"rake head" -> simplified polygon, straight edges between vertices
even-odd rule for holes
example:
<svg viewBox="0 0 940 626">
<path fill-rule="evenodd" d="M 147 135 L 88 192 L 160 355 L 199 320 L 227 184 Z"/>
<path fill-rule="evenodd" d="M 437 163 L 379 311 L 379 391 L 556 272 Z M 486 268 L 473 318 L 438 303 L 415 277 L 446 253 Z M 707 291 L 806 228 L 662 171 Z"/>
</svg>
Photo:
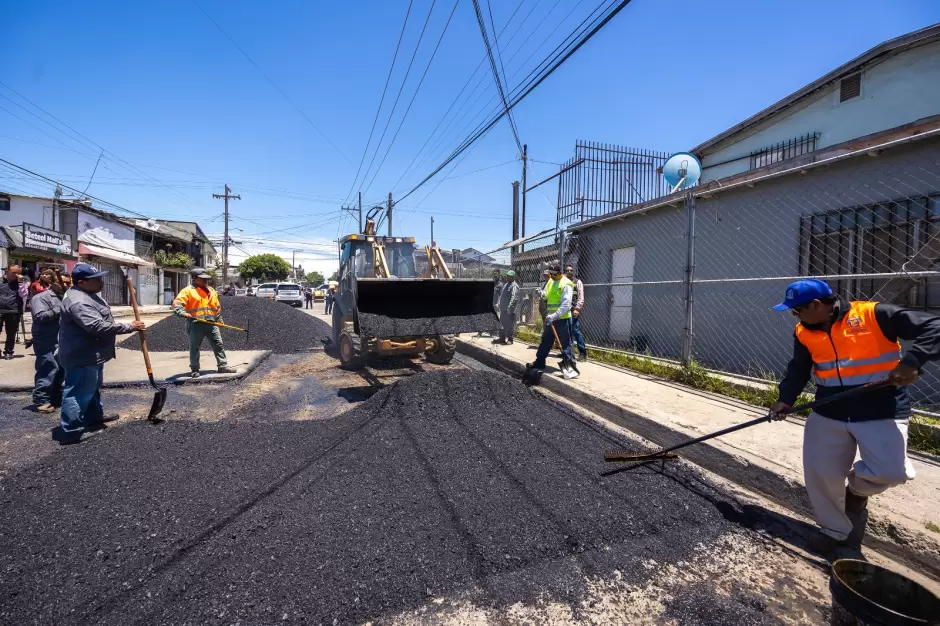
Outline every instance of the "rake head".
<svg viewBox="0 0 940 626">
<path fill-rule="evenodd" d="M 616 450 L 609 450 L 604 452 L 604 458 L 605 462 L 640 462 L 662 460 L 678 459 L 680 457 L 677 454 L 670 452 L 633 453 Z"/>
</svg>

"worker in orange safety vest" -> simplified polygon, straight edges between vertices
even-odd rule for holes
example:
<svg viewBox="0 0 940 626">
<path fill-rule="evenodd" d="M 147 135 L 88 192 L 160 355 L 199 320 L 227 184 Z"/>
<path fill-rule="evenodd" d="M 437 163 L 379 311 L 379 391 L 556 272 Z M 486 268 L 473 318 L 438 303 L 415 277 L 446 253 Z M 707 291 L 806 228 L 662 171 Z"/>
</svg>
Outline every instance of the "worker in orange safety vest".
<svg viewBox="0 0 940 626">
<path fill-rule="evenodd" d="M 815 383 L 817 401 L 865 384 L 887 381 L 888 385 L 819 408 L 806 419 L 803 444 L 804 483 L 821 533 L 811 541 L 811 548 L 834 559 L 858 554 L 866 527 L 868 498 L 915 478 L 915 470 L 906 453 L 911 404 L 907 386 L 915 382 L 924 363 L 940 357 L 940 317 L 891 304 L 866 301 L 849 301 L 833 293 L 825 281 L 805 279 L 790 284 L 784 301 L 773 308 L 789 311 L 800 320 L 795 329 L 793 356 L 779 385 L 779 401 L 770 408 L 777 419 L 783 419 L 781 412 L 793 406 L 812 375 Z M 903 354 L 899 339 L 914 341 Z M 853 462 L 860 451 L 860 460 Z"/>
<path fill-rule="evenodd" d="M 218 373 L 235 373 L 236 369 L 227 365 L 227 359 L 219 327 L 212 324 L 197 321 L 221 322 L 222 307 L 217 293 L 207 282 L 211 277 L 203 268 L 194 268 L 190 273 L 193 284 L 183 289 L 175 298 L 173 304 L 173 314 L 187 319 L 187 331 L 189 338 L 191 378 L 200 378 L 200 350 L 204 339 L 208 338 L 216 360 Z"/>
</svg>

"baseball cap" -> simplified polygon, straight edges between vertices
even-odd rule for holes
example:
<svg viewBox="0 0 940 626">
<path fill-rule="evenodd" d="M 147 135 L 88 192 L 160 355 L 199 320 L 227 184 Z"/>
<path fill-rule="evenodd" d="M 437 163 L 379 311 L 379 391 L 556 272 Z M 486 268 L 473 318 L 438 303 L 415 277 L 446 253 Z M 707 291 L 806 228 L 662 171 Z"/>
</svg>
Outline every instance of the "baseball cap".
<svg viewBox="0 0 940 626">
<path fill-rule="evenodd" d="M 105 276 L 110 272 L 107 271 L 99 270 L 85 263 L 80 263 L 75 265 L 72 271 L 72 278 L 75 283 L 83 280 Z"/>
<path fill-rule="evenodd" d="M 555 264 L 556 265 L 550 265 L 548 269 L 549 273 L 553 274 L 562 273 L 562 269 L 559 265 Z"/>
<path fill-rule="evenodd" d="M 205 269 L 201 268 L 194 268 L 190 270 L 191 277 L 208 279 L 211 278 L 211 275 L 207 273 Z"/>
<path fill-rule="evenodd" d="M 815 300 L 831 296 L 833 293 L 828 284 L 820 280 L 814 279 L 804 279 L 792 283 L 788 286 L 784 301 L 772 308 L 778 311 L 784 311 Z"/>
<path fill-rule="evenodd" d="M 513 271 L 515 270 L 509 270 L 506 275 L 514 277 L 517 274 Z"/>
</svg>

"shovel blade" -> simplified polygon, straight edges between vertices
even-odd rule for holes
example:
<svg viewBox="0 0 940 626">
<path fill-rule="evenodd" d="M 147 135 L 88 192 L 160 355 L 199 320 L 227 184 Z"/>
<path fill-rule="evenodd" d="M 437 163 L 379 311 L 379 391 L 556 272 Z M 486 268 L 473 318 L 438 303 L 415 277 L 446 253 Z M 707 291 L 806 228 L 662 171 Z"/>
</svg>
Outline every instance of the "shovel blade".
<svg viewBox="0 0 940 626">
<path fill-rule="evenodd" d="M 167 389 L 160 389 L 155 392 L 154 397 L 147 419 L 152 422 L 160 421 L 159 415 L 162 411 L 166 401 L 167 393 Z"/>
<path fill-rule="evenodd" d="M 574 379 L 579 377 L 580 373 L 569 361 L 565 360 L 559 362 L 559 368 L 561 371 L 564 378 L 569 380 Z"/>
</svg>

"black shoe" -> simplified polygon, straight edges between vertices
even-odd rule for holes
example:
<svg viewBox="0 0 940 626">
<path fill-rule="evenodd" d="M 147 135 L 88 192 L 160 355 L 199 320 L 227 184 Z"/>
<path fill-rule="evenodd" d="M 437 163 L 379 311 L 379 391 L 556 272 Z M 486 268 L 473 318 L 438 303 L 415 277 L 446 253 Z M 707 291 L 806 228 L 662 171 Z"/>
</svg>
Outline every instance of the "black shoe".
<svg viewBox="0 0 940 626">
<path fill-rule="evenodd" d="M 512 345 L 514 343 L 514 339 L 512 338 L 510 338 L 506 341 L 508 341 L 508 345 Z"/>
<path fill-rule="evenodd" d="M 4 360 L 13 360 L 14 356 L 13 353 L 5 353 L 3 356 Z"/>
<path fill-rule="evenodd" d="M 544 371 L 546 365 L 538 366 L 533 362 L 534 363 L 527 363 L 526 366 L 527 369 L 536 369 L 540 371 Z"/>
<path fill-rule="evenodd" d="M 588 361 L 588 357 L 587 353 L 582 353 L 578 355 L 577 360 L 580 362 L 586 362 Z"/>
<path fill-rule="evenodd" d="M 868 517 L 868 509 L 867 511 L 868 498 L 854 494 L 847 486 L 846 489 L 846 498 L 845 511 L 847 516 L 852 523 L 853 527 L 845 543 L 850 547 L 854 549 L 860 549 L 867 525 Z"/>
<path fill-rule="evenodd" d="M 111 415 L 107 415 L 102 418 L 101 423 L 108 423 L 116 421 L 120 419 L 120 415 L 118 414 L 109 414 Z"/>
<path fill-rule="evenodd" d="M 201 375 L 199 371 L 192 371 L 190 374 L 190 378 L 195 379 L 199 378 Z"/>
<path fill-rule="evenodd" d="M 226 365 L 218 367 L 217 372 L 221 374 L 232 374 L 237 373 L 237 369 L 231 366 Z"/>
</svg>

